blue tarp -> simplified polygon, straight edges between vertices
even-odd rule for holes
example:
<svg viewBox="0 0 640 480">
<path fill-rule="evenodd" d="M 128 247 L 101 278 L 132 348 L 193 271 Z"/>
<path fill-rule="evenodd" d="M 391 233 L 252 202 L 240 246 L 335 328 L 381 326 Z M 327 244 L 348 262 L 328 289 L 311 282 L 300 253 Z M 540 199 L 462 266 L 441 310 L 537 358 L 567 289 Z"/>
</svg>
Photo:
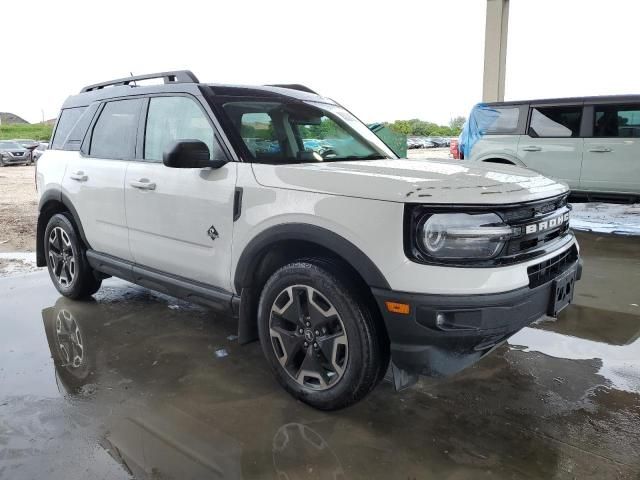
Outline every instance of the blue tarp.
<svg viewBox="0 0 640 480">
<path fill-rule="evenodd" d="M 499 115 L 498 111 L 482 103 L 478 103 L 473 108 L 467 120 L 464 125 L 461 133 L 459 137 L 459 148 L 463 155 L 463 158 L 469 159 L 473 146 L 485 135 L 487 130 L 494 124 Z"/>
</svg>

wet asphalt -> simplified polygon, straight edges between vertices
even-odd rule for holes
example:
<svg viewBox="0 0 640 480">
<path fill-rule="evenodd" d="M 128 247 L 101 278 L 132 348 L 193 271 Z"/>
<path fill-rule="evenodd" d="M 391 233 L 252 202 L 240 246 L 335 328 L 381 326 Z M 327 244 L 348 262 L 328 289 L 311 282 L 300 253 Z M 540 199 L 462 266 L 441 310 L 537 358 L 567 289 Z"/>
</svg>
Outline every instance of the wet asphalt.
<svg viewBox="0 0 640 480">
<path fill-rule="evenodd" d="M 382 383 L 367 399 L 346 410 L 330 413 L 316 411 L 290 398 L 273 380 L 257 343 L 239 347 L 233 320 L 214 316 L 209 310 L 160 295 L 122 281 L 109 279 L 93 301 L 77 302 L 60 297 L 44 271 L 0 279 L 0 478 L 94 479 L 148 478 L 157 479 L 251 478 L 278 479 L 396 479 L 537 478 L 551 479 L 640 478 L 640 238 L 579 234 L 586 269 L 573 304 L 555 320 L 547 320 L 521 331 L 471 369 L 445 380 L 423 379 L 412 389 L 396 394 L 389 383 Z"/>
</svg>

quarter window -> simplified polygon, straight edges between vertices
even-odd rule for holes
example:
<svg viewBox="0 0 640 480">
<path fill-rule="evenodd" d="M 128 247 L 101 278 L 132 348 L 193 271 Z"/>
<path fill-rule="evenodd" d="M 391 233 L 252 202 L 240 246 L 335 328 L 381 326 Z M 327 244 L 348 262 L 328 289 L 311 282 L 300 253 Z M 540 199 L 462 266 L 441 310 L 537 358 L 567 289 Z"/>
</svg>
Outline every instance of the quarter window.
<svg viewBox="0 0 640 480">
<path fill-rule="evenodd" d="M 529 132 L 531 136 L 538 137 L 578 137 L 579 135 L 582 112 L 582 107 L 555 107 L 533 108 L 531 118 Z"/>
<path fill-rule="evenodd" d="M 128 99 L 109 102 L 104 107 L 94 127 L 89 152 L 91 156 L 110 159 L 134 159 L 137 127 L 141 100 L 137 99 Z"/>
<path fill-rule="evenodd" d="M 71 108 L 62 110 L 59 118 L 51 145 L 51 149 L 62 149 L 66 139 L 85 110 L 85 107 L 80 107 L 76 108 Z"/>
<path fill-rule="evenodd" d="M 605 106 L 595 106 L 594 129 L 594 137 L 625 137 L 629 138 L 633 137 L 637 138 L 640 137 L 640 106 L 630 106 L 609 105 Z"/>
<path fill-rule="evenodd" d="M 145 141 L 145 151 L 144 156 L 145 160 L 156 162 L 162 161 L 164 151 L 172 143 L 179 140 L 200 140 L 208 146 L 210 153 L 210 159 L 216 159 L 225 158 L 215 138 L 213 129 L 207 117 L 195 101 L 187 97 L 155 97 L 150 100 L 147 118 Z"/>
<path fill-rule="evenodd" d="M 506 133 L 510 133 L 516 130 L 518 126 L 520 107 L 494 108 L 490 107 L 486 109 L 486 113 L 488 125 L 486 132 L 495 134 Z"/>
</svg>

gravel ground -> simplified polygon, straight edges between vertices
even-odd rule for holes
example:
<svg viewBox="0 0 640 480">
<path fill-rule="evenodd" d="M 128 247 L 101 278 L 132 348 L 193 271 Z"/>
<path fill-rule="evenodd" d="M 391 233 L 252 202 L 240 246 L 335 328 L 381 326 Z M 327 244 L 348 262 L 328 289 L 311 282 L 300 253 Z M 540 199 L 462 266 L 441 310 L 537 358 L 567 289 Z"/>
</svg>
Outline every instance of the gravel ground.
<svg viewBox="0 0 640 480">
<path fill-rule="evenodd" d="M 0 169 L 0 252 L 35 252 L 35 235 L 37 216 L 37 196 L 34 181 L 34 166 L 9 166 Z"/>
<path fill-rule="evenodd" d="M 34 166 L 12 166 L 0 168 L 0 277 L 16 273 L 31 271 L 35 269 L 35 254 L 25 256 L 22 252 L 35 252 L 35 236 L 37 216 L 37 196 L 34 183 Z"/>
</svg>

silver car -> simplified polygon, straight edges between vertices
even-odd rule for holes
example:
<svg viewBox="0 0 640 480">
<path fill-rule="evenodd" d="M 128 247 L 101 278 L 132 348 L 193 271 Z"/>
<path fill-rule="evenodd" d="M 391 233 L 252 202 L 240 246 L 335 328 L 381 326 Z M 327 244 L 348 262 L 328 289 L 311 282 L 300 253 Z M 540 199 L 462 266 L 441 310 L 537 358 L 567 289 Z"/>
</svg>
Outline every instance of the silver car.
<svg viewBox="0 0 640 480">
<path fill-rule="evenodd" d="M 13 164 L 27 164 L 31 163 L 31 155 L 29 149 L 25 148 L 16 142 L 12 141 L 0 141 L 0 167 L 2 167 Z"/>
</svg>

